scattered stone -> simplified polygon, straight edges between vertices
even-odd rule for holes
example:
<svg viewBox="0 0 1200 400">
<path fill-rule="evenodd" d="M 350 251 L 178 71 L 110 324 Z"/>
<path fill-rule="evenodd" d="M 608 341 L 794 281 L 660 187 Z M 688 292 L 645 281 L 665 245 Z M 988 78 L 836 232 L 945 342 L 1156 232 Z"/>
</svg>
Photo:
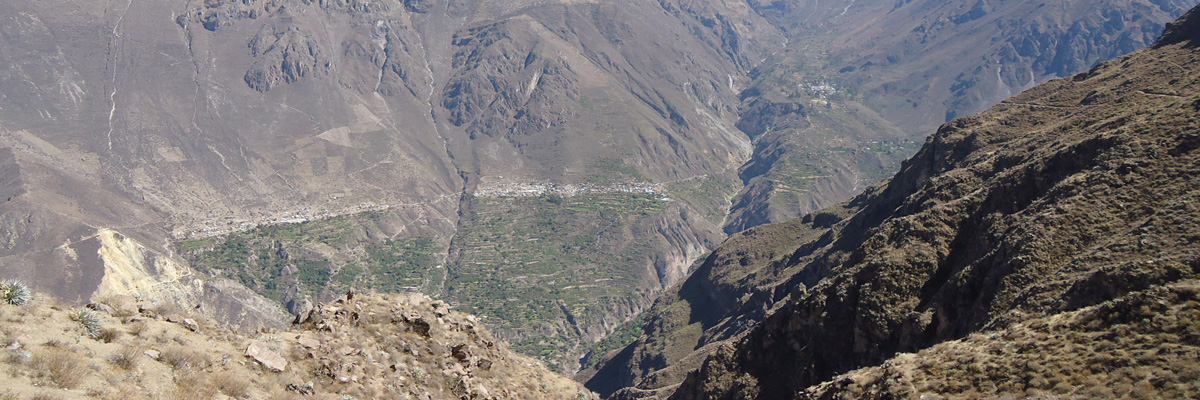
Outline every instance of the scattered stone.
<svg viewBox="0 0 1200 400">
<path fill-rule="evenodd" d="M 20 365 L 27 364 L 32 362 L 32 355 L 29 351 L 18 349 L 11 349 L 7 351 L 7 361 L 12 364 L 16 364 Z"/>
<path fill-rule="evenodd" d="M 160 357 L 160 352 L 156 350 L 150 349 L 143 351 L 143 354 L 150 358 L 154 360 L 158 360 Z"/>
<path fill-rule="evenodd" d="M 292 324 L 301 324 L 311 319 L 314 307 L 310 299 L 307 298 L 300 302 L 289 302 L 288 306 L 289 310 L 295 317 Z"/>
<path fill-rule="evenodd" d="M 115 310 L 111 307 L 105 304 L 92 302 L 87 304 L 86 307 L 93 310 L 103 312 L 109 315 L 115 315 Z"/>
<path fill-rule="evenodd" d="M 452 347 L 452 354 L 456 359 L 460 360 L 465 360 L 471 356 L 468 351 L 468 344 L 460 344 Z"/>
<path fill-rule="evenodd" d="M 297 343 L 304 347 L 308 349 L 314 349 L 320 346 L 320 342 L 316 339 L 306 335 L 301 335 L 297 337 Z"/>
<path fill-rule="evenodd" d="M 193 332 L 199 332 L 199 327 L 195 320 L 189 318 L 186 318 L 181 321 L 181 325 Z"/>
<path fill-rule="evenodd" d="M 434 303 L 434 311 L 437 316 L 442 317 L 447 315 L 451 312 L 447 303 L 441 302 Z"/>
<path fill-rule="evenodd" d="M 303 395 L 310 395 L 314 394 L 314 389 L 311 381 L 301 385 L 297 384 L 291 383 L 286 386 L 286 390 L 294 392 Z"/>
<path fill-rule="evenodd" d="M 268 348 L 265 344 L 258 341 L 254 341 L 249 344 L 245 352 L 245 356 L 253 359 L 269 369 L 276 372 L 280 372 L 284 371 L 287 365 L 287 361 L 278 354 Z"/>
<path fill-rule="evenodd" d="M 418 316 L 414 317 L 405 317 L 410 326 L 413 328 L 414 332 L 424 337 L 430 337 L 430 332 L 431 326 L 423 317 Z"/>
</svg>

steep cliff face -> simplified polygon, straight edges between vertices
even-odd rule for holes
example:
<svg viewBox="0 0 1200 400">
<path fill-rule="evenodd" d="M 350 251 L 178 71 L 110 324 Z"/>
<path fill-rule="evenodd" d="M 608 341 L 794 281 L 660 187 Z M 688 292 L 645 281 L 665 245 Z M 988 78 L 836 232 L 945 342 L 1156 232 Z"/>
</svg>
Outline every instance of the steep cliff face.
<svg viewBox="0 0 1200 400">
<path fill-rule="evenodd" d="M 835 240 L 789 263 L 827 277 L 809 289 L 792 289 L 776 311 L 743 338 L 714 352 L 675 392 L 673 398 L 781 398 L 841 395 L 884 396 L 886 391 L 912 397 L 924 392 L 990 396 L 1079 395 L 1088 386 L 1096 393 L 1178 393 L 1171 384 L 1144 386 L 1140 375 L 1085 384 L 1089 377 L 1127 377 L 1123 362 L 1097 362 L 1051 375 L 1018 363 L 1021 351 L 1001 348 L 1009 344 L 1044 349 L 1057 365 L 1077 364 L 1075 350 L 1057 344 L 1064 339 L 1107 359 L 1129 359 L 1121 348 L 1178 349 L 1144 355 L 1142 364 L 1173 377 L 1170 382 L 1194 381 L 1194 340 L 1179 341 L 1170 332 L 1187 333 L 1198 268 L 1196 215 L 1198 101 L 1200 89 L 1196 35 L 1186 33 L 1198 15 L 1189 12 L 1155 47 L 1100 65 L 1086 73 L 1037 86 L 981 114 L 945 124 L 891 181 L 860 198 L 864 207 L 834 229 Z M 969 372 L 983 364 L 960 364 L 963 358 L 986 351 L 996 355 L 978 360 L 1030 377 L 1019 384 L 1002 377 Z M 878 365 L 892 358 L 896 362 L 862 371 L 806 392 L 806 388 L 860 367 Z M 936 380 L 961 367 L 979 379 Z M 912 387 L 868 384 L 872 380 L 923 383 Z M 1170 317 L 1151 321 L 1143 318 L 1149 307 Z M 924 350 L 925 362 L 896 354 Z"/>
<path fill-rule="evenodd" d="M 266 328 L 283 328 L 290 317 L 278 303 L 272 302 L 232 281 L 220 279 L 204 279 L 178 259 L 156 251 L 143 245 L 136 240 L 109 229 L 100 229 L 92 239 L 88 239 L 80 249 L 95 252 L 90 257 L 97 257 L 104 268 L 99 282 L 91 298 L 96 299 L 123 296 L 151 299 L 157 302 L 170 303 L 182 307 L 192 307 L 236 330 L 248 332 Z M 93 249 L 86 245 L 93 243 L 98 246 Z"/>
</svg>

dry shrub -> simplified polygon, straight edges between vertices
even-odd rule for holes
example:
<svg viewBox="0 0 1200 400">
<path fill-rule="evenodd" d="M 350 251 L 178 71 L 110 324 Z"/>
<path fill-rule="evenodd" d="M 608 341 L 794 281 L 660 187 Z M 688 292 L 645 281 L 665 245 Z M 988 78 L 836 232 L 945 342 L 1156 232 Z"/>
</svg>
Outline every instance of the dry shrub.
<svg viewBox="0 0 1200 400">
<path fill-rule="evenodd" d="M 147 308 L 151 315 L 161 318 L 165 318 L 179 316 L 183 315 L 182 309 L 174 303 L 166 301 L 160 301 Z"/>
<path fill-rule="evenodd" d="M 1 393 L 0 394 L 0 400 L 19 400 L 19 397 L 15 394 L 10 391 L 7 390 Z"/>
<path fill-rule="evenodd" d="M 96 338 L 96 339 L 101 341 L 105 343 L 110 343 L 114 341 L 120 337 L 121 332 L 114 328 L 102 328 Z"/>
<path fill-rule="evenodd" d="M 124 370 L 131 370 L 135 368 L 137 364 L 137 362 L 143 351 L 141 347 L 129 345 L 130 346 L 125 346 L 118 352 L 110 355 L 106 357 L 108 362 Z"/>
<path fill-rule="evenodd" d="M 174 383 L 175 387 L 167 391 L 165 398 L 180 400 L 210 400 L 217 397 L 217 390 L 209 383 L 204 374 L 197 372 L 193 372 L 176 376 Z"/>
<path fill-rule="evenodd" d="M 54 393 L 54 394 L 47 392 L 42 392 L 34 395 L 30 400 L 61 400 L 64 398 L 60 394 Z"/>
<path fill-rule="evenodd" d="M 142 337 L 144 333 L 148 332 L 148 324 L 144 321 L 136 321 L 128 324 L 128 333 L 136 337 Z"/>
<path fill-rule="evenodd" d="M 75 388 L 86 376 L 88 372 L 85 359 L 80 355 L 60 349 L 51 348 L 38 351 L 33 354 L 32 362 L 38 378 L 46 381 L 60 388 L 69 389 Z"/>
<path fill-rule="evenodd" d="M 126 383 L 122 383 L 118 385 L 114 385 L 115 389 L 106 390 L 100 395 L 90 397 L 106 400 L 130 400 L 146 398 L 144 391 L 133 385 Z"/>
<path fill-rule="evenodd" d="M 246 398 L 249 394 L 251 384 L 239 375 L 229 371 L 222 371 L 211 376 L 210 381 L 211 385 L 221 392 L 228 396 L 235 398 Z"/>
<path fill-rule="evenodd" d="M 202 354 L 198 352 L 189 350 L 181 346 L 172 346 L 166 348 L 160 352 L 159 362 L 160 361 L 172 366 L 175 370 L 199 370 L 207 367 L 209 362 L 207 358 Z"/>
<path fill-rule="evenodd" d="M 31 354 L 27 351 L 20 349 L 11 349 L 9 350 L 5 350 L 5 359 L 7 363 L 14 365 L 21 365 L 28 364 L 31 360 Z"/>
</svg>

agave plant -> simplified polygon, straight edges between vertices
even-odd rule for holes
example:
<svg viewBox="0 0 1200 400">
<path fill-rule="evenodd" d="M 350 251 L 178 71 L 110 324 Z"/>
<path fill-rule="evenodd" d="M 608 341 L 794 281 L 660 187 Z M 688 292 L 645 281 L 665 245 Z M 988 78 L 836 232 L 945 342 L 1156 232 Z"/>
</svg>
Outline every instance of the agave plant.
<svg viewBox="0 0 1200 400">
<path fill-rule="evenodd" d="M 11 280 L 1 283 L 0 284 L 0 294 L 2 294 L 5 302 L 12 305 L 22 306 L 28 304 L 31 298 L 31 292 L 27 284 L 16 280 Z"/>
<path fill-rule="evenodd" d="M 71 315 L 71 319 L 81 324 L 85 329 L 89 337 L 94 339 L 99 337 L 101 333 L 101 326 L 99 318 L 93 310 L 85 307 L 79 309 Z"/>
</svg>

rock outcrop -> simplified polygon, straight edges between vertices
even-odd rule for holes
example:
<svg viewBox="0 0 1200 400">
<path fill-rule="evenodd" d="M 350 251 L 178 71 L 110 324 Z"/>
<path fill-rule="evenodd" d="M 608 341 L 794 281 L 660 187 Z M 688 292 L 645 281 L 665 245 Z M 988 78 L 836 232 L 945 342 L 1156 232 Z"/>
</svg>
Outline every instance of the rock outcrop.
<svg viewBox="0 0 1200 400">
<path fill-rule="evenodd" d="M 445 304 L 419 294 L 403 295 L 352 294 L 316 307 L 305 323 L 283 330 L 265 329 L 250 336 L 239 335 L 217 322 L 166 301 L 135 300 L 118 295 L 107 296 L 93 303 L 91 308 L 69 311 L 52 297 L 40 293 L 27 305 L 0 304 L 5 326 L 0 332 L 0 350 L 8 361 L 2 394 L 25 399 L 49 395 L 66 399 L 106 397 L 136 400 L 163 397 L 183 399 L 240 398 L 288 398 L 303 396 L 321 399 L 347 398 L 442 399 L 596 399 L 595 395 L 566 377 L 550 372 L 542 363 L 513 353 L 506 344 L 493 338 L 476 317 L 455 312 Z M 99 333 L 92 338 L 87 333 L 91 329 Z"/>
</svg>

